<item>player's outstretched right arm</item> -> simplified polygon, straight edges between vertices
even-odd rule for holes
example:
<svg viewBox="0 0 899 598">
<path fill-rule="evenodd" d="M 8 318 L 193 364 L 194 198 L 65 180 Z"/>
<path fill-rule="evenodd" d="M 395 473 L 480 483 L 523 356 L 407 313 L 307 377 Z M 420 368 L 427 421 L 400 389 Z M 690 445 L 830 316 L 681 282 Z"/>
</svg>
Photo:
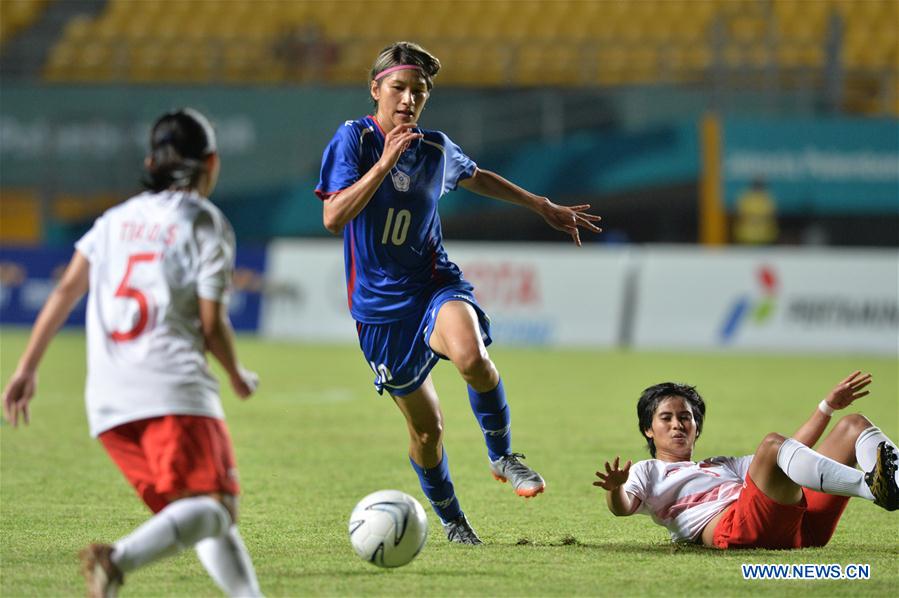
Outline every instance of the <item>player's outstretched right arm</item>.
<svg viewBox="0 0 899 598">
<path fill-rule="evenodd" d="M 339 235 L 347 223 L 354 218 L 364 209 L 387 175 L 413 140 L 422 138 L 423 134 L 413 132 L 416 123 L 405 123 L 397 126 L 386 135 L 383 153 L 378 161 L 352 185 L 323 199 L 323 222 L 326 229 L 333 234 Z"/>
<path fill-rule="evenodd" d="M 242 367 L 238 361 L 232 328 L 229 321 L 225 304 L 217 301 L 199 298 L 199 308 L 202 331 L 207 348 L 219 362 L 225 370 L 235 394 L 242 399 L 248 398 L 255 390 L 258 385 L 259 380 L 256 374 Z"/>
<path fill-rule="evenodd" d="M 624 490 L 624 484 L 628 478 L 632 463 L 629 459 L 622 470 L 619 466 L 621 457 L 616 456 L 613 463 L 605 461 L 605 473 L 597 471 L 596 476 L 600 479 L 592 484 L 606 490 L 607 505 L 612 513 L 617 516 L 630 516 L 639 508 L 641 501 Z"/>
<path fill-rule="evenodd" d="M 58 284 L 51 293 L 41 311 L 32 329 L 28 344 L 19 362 L 16 370 L 3 392 L 2 396 L 4 416 L 13 426 L 17 426 L 20 414 L 25 424 L 30 422 L 29 404 L 36 390 L 36 371 L 49 343 L 68 317 L 74 307 L 89 288 L 89 276 L 90 264 L 85 256 L 76 251 Z"/>
</svg>

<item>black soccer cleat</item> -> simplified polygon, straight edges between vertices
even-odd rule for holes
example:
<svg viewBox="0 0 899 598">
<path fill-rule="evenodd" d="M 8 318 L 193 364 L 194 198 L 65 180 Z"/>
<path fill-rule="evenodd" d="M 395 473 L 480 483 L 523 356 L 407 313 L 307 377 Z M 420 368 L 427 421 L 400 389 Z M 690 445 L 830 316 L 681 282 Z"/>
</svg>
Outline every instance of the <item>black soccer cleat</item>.
<svg viewBox="0 0 899 598">
<path fill-rule="evenodd" d="M 443 525 L 449 542 L 470 545 L 479 545 L 483 543 L 471 526 L 464 514 L 459 517 Z"/>
<path fill-rule="evenodd" d="M 898 457 L 894 448 L 884 441 L 877 446 L 877 458 L 873 469 L 865 475 L 865 481 L 875 498 L 874 503 L 890 512 L 899 509 L 899 486 L 896 481 L 897 463 Z"/>
</svg>

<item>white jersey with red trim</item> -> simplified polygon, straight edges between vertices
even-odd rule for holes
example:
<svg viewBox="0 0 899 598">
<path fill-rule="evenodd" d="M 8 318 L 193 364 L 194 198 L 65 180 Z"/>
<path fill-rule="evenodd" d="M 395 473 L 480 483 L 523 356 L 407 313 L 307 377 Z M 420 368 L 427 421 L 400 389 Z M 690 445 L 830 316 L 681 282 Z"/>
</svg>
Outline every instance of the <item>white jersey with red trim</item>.
<svg viewBox="0 0 899 598">
<path fill-rule="evenodd" d="M 740 496 L 753 455 L 741 457 L 713 457 L 697 463 L 690 461 L 672 463 L 654 459 L 640 461 L 632 465 L 623 489 L 640 500 L 641 504 L 637 512 L 651 516 L 655 522 L 667 528 L 673 541 L 694 541 L 710 521 Z"/>
<path fill-rule="evenodd" d="M 138 195 L 105 212 L 76 244 L 76 249 L 90 261 L 90 284 L 86 322 L 88 354 L 86 400 L 90 432 L 94 436 L 123 423 L 170 414 L 198 415 L 224 419 L 216 382 L 207 365 L 199 317 L 198 297 L 228 303 L 236 244 L 232 228 L 220 210 L 196 192 L 166 191 Z"/>
</svg>

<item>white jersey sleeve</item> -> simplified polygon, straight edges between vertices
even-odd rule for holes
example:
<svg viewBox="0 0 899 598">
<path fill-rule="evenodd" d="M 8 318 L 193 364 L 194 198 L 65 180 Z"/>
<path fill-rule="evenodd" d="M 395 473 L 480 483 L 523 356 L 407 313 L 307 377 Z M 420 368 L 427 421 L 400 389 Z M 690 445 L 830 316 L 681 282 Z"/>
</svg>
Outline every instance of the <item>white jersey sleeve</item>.
<svg viewBox="0 0 899 598">
<path fill-rule="evenodd" d="M 233 231 L 230 225 L 221 213 L 207 210 L 198 214 L 194 226 L 194 235 L 199 253 L 199 267 L 197 277 L 197 295 L 202 298 L 227 303 L 234 266 L 235 252 L 235 240 Z"/>
<path fill-rule="evenodd" d="M 657 523 L 667 528 L 673 541 L 694 541 L 711 520 L 739 497 L 752 456 L 738 458 L 728 457 L 717 457 L 697 463 L 688 461 L 672 463 L 654 459 L 640 461 L 631 466 L 628 479 L 622 488 L 627 492 L 642 501 L 637 513 L 648 515 Z"/>
<path fill-rule="evenodd" d="M 85 257 L 90 262 L 94 262 L 97 258 L 98 239 L 103 237 L 106 224 L 105 214 L 97 219 L 87 233 L 86 233 L 75 243 L 75 249 Z"/>
<path fill-rule="evenodd" d="M 199 297 L 227 302 L 235 254 L 234 234 L 226 218 L 211 202 L 195 193 L 168 192 L 140 194 L 107 211 L 76 244 L 76 249 L 91 262 L 87 315 L 88 369 L 86 399 L 90 431 L 95 436 L 118 425 L 137 420 L 172 414 L 224 417 L 218 394 L 218 384 L 208 368 L 199 317 Z"/>
<path fill-rule="evenodd" d="M 651 460 L 644 460 L 633 464 L 630 470 L 628 478 L 623 486 L 625 491 L 637 498 L 641 501 L 641 505 L 637 512 L 643 512 L 647 494 L 647 487 L 650 484 L 649 479 Z"/>
</svg>

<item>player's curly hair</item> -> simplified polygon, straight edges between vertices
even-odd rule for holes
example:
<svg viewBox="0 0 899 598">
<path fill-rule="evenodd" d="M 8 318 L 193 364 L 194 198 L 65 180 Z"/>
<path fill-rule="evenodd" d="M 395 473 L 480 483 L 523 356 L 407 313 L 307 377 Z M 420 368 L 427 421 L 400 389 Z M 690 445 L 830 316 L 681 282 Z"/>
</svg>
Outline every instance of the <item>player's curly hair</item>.
<svg viewBox="0 0 899 598">
<path fill-rule="evenodd" d="M 143 183 L 144 187 L 156 193 L 168 189 L 186 189 L 195 188 L 206 169 L 205 158 L 217 151 L 215 135 L 210 122 L 199 112 L 189 107 L 172 112 L 166 113 L 155 122 L 150 132 L 150 161 Z"/>
<path fill-rule="evenodd" d="M 696 438 L 701 434 L 705 413 L 705 402 L 693 386 L 669 382 L 664 382 L 650 387 L 644 390 L 638 401 L 637 410 L 639 431 L 647 441 L 649 451 L 652 457 L 656 458 L 656 449 L 652 438 L 648 437 L 644 431 L 651 429 L 653 416 L 660 403 L 665 399 L 676 396 L 685 399 L 691 408 L 696 426 Z"/>
<path fill-rule="evenodd" d="M 380 73 L 392 67 L 400 65 L 415 65 L 421 68 L 422 75 L 429 91 L 433 88 L 433 79 L 441 68 L 441 63 L 435 56 L 421 46 L 413 42 L 401 41 L 392 44 L 381 50 L 374 62 L 369 73 L 369 81 L 375 81 Z"/>
</svg>

